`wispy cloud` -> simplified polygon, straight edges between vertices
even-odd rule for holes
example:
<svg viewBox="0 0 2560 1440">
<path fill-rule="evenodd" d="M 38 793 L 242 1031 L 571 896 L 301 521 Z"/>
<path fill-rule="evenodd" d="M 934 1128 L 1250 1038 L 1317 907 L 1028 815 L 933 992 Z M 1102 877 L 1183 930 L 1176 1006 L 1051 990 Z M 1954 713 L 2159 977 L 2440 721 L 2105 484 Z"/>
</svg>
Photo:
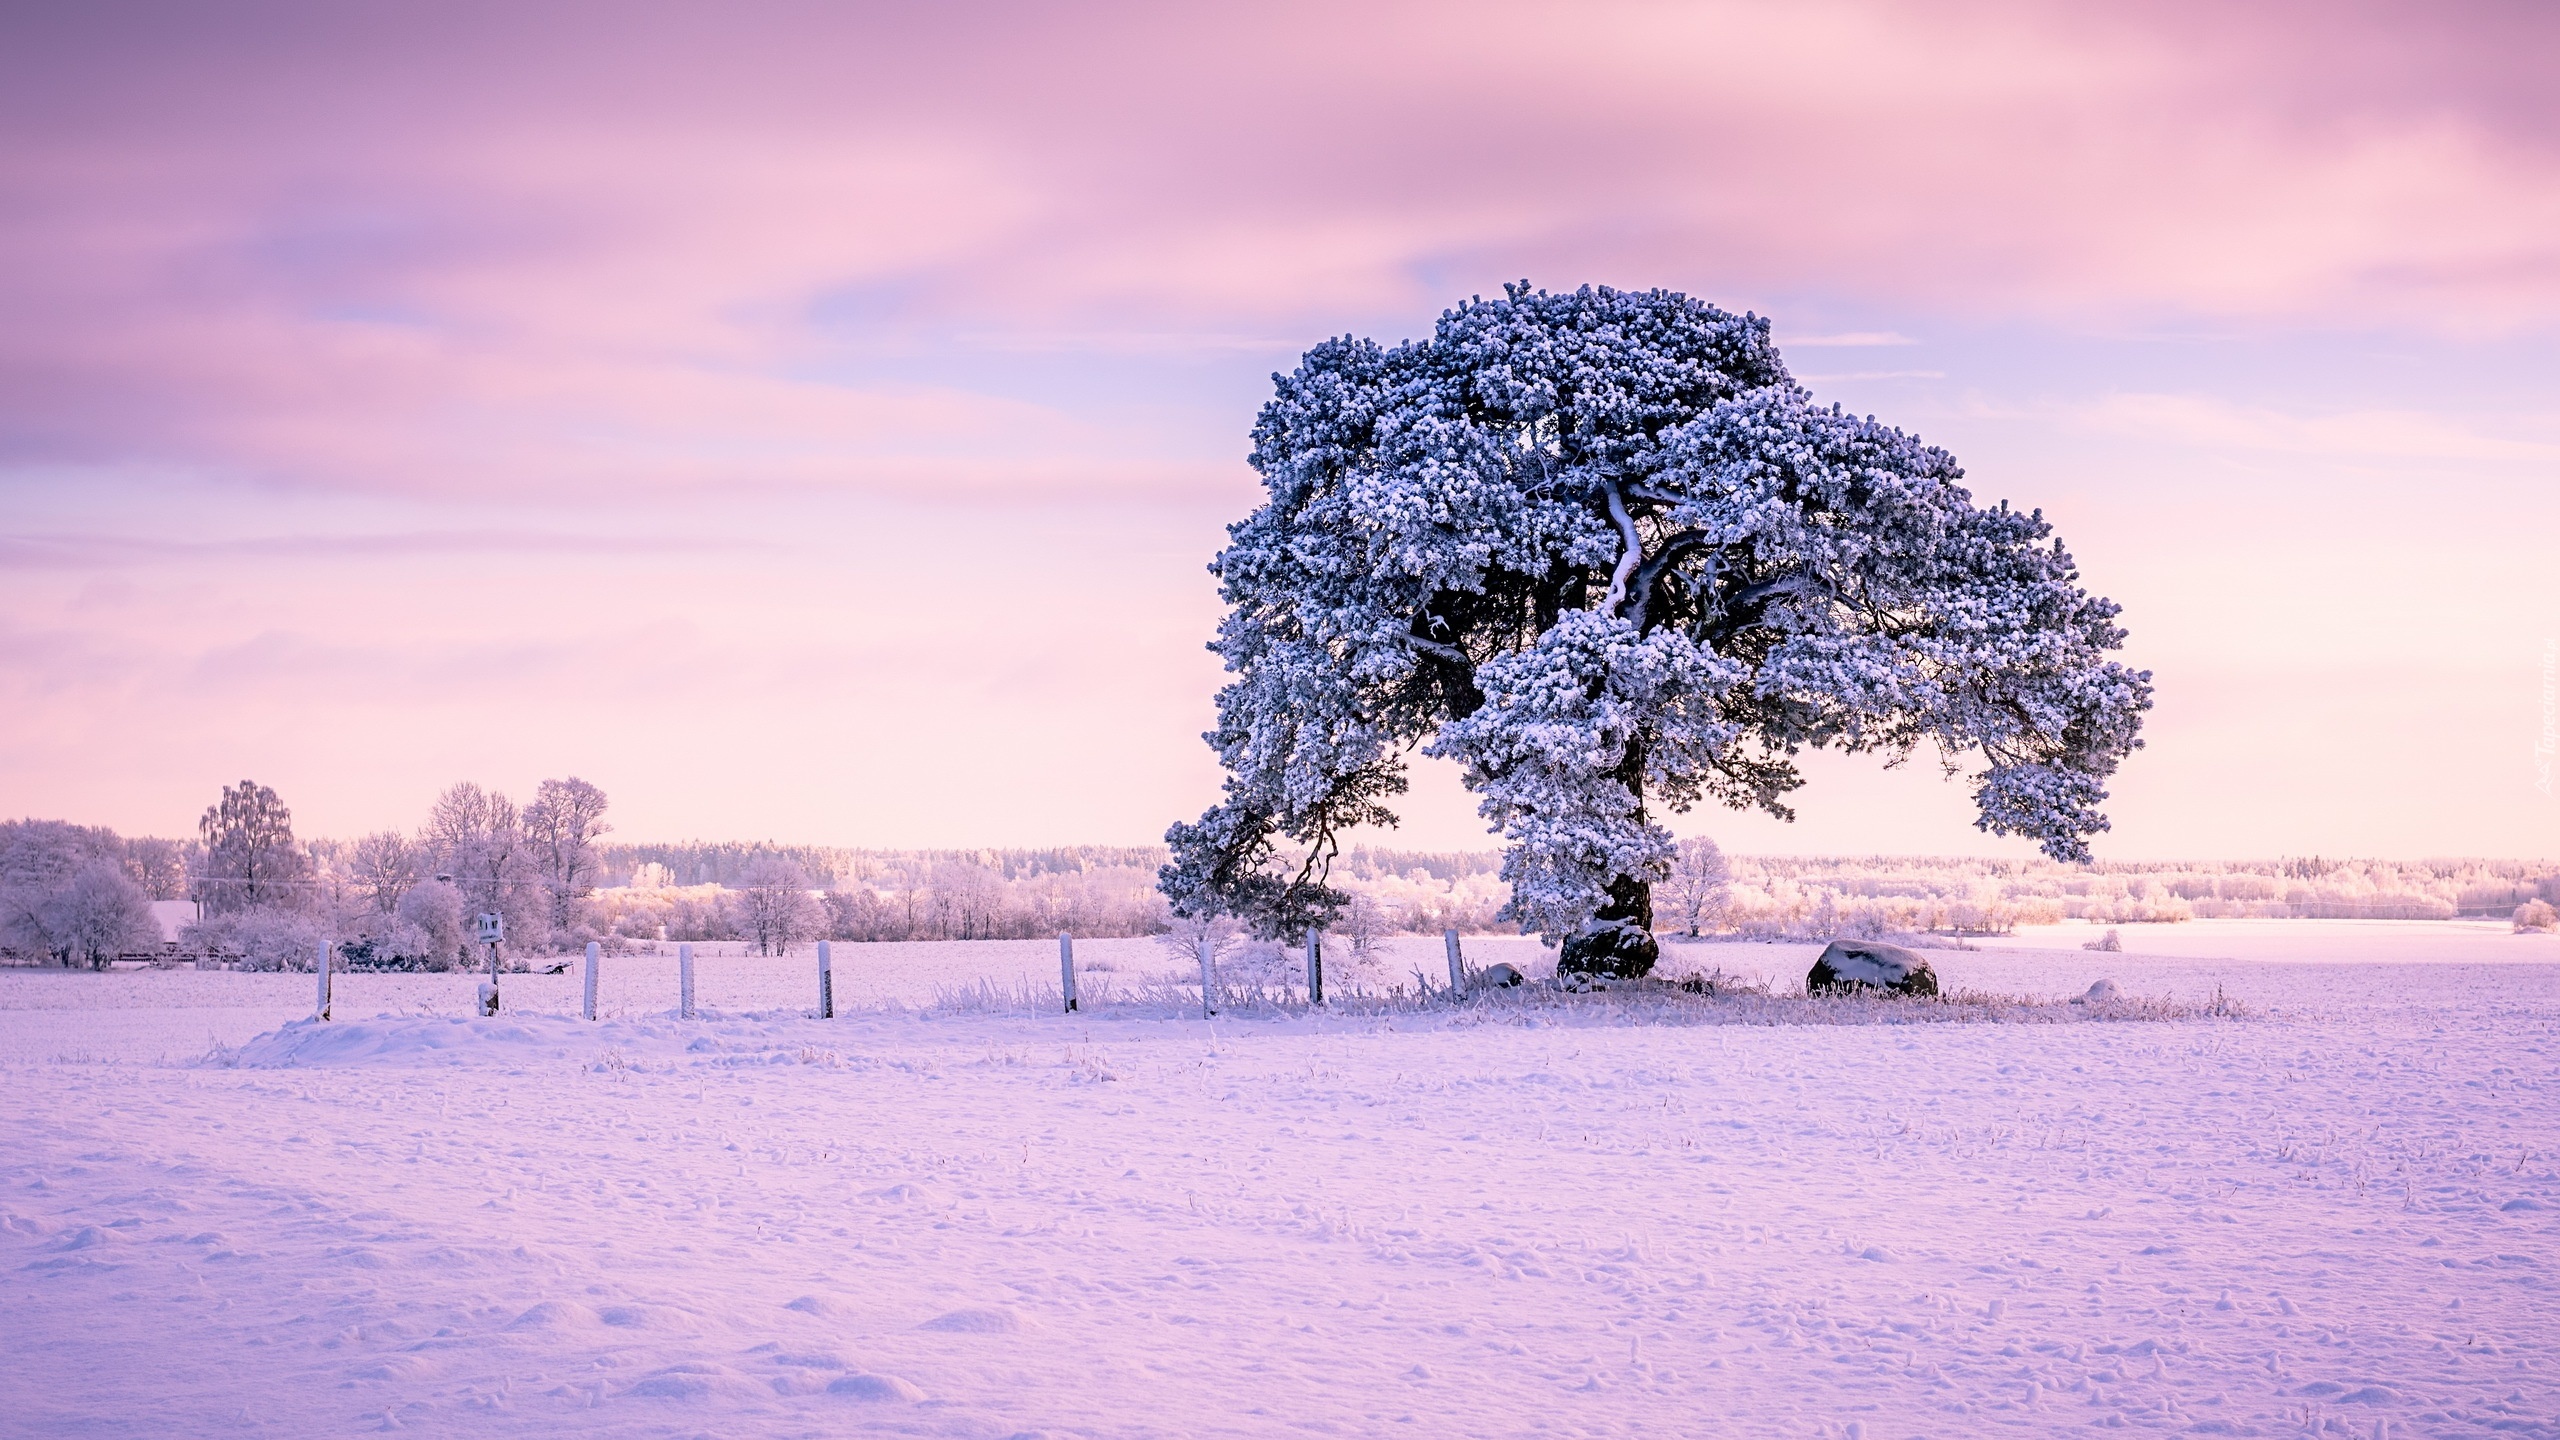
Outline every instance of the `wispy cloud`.
<svg viewBox="0 0 2560 1440">
<path fill-rule="evenodd" d="M 2512 463 L 2560 468 L 2560 441 L 2483 430 L 2475 420 L 2419 411 L 2380 409 L 2303 413 L 2240 405 L 2212 396 L 2125 392 L 2075 411 L 2079 422 L 2088 428 L 2200 448 L 2315 456 L 2354 461 L 2399 463 L 2448 460 Z"/>
<path fill-rule="evenodd" d="M 1021 330 L 1017 331 L 967 331 L 954 336 L 955 343 L 970 349 L 1005 353 L 1131 355 L 1263 354 L 1288 356 L 1306 348 L 1306 340 L 1264 335 L 1182 332 Z"/>
<path fill-rule="evenodd" d="M 771 547 L 735 539 L 693 536 L 629 536 L 561 531 L 425 530 L 395 533 L 278 535 L 206 540 L 189 540 L 94 533 L 0 535 L 0 569 L 110 569 L 137 565 L 225 563 L 251 559 L 366 562 L 471 555 L 605 556 L 632 555 L 727 554 Z"/>
<path fill-rule="evenodd" d="M 1892 331 L 1865 331 L 1803 337 L 1778 336 L 1781 349 L 1805 347 L 1811 348 L 1830 347 L 1844 348 L 1906 346 L 1920 343 L 1913 338 Z"/>
<path fill-rule="evenodd" d="M 1935 370 L 1890 370 L 1886 371 L 1860 371 L 1816 374 L 1809 373 L 1796 376 L 1800 380 L 1811 382 L 1834 381 L 1860 381 L 1906 379 L 1944 379 L 1946 372 Z"/>
</svg>

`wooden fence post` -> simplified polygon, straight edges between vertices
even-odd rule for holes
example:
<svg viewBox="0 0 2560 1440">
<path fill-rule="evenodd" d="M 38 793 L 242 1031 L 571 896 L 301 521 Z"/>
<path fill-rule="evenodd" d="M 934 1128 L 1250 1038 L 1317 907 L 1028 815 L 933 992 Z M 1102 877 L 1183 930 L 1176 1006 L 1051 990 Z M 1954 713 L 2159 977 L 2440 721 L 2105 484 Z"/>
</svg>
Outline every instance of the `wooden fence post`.
<svg viewBox="0 0 2560 1440">
<path fill-rule="evenodd" d="M 831 1019 L 834 1015 L 832 988 L 831 943 L 823 940 L 817 943 L 819 995 L 819 1019 Z"/>
<path fill-rule="evenodd" d="M 331 977 L 332 945 L 327 939 L 319 943 L 317 958 L 317 989 L 314 1019 L 325 1022 L 332 1018 L 332 988 Z"/>
<path fill-rule="evenodd" d="M 585 1020 L 594 1021 L 597 1017 L 598 974 L 600 961 L 600 944 L 592 941 L 585 946 L 582 1013 Z"/>
<path fill-rule="evenodd" d="M 1320 1006 L 1324 1005 L 1322 946 L 1320 933 L 1312 927 L 1305 935 L 1305 960 L 1307 980 L 1311 1005 Z"/>
<path fill-rule="evenodd" d="M 1198 953 L 1202 990 L 1202 1009 L 1204 1019 L 1213 1017 L 1216 1012 L 1213 1001 L 1215 988 L 1214 969 L 1214 938 L 1204 933 L 1198 943 Z"/>
<path fill-rule="evenodd" d="M 1079 1010 L 1072 936 L 1066 932 L 1061 932 L 1058 937 L 1060 955 L 1063 1013 L 1075 1013 Z"/>
<path fill-rule="evenodd" d="M 1464 965 L 1459 934 L 1455 928 L 1444 929 L 1444 941 L 1449 977 L 1449 985 L 1452 995 L 1463 995 L 1467 989 Z"/>
<path fill-rule="evenodd" d="M 695 983 L 693 946 L 689 943 L 679 944 L 680 1018 L 690 1019 L 695 1017 Z"/>
</svg>

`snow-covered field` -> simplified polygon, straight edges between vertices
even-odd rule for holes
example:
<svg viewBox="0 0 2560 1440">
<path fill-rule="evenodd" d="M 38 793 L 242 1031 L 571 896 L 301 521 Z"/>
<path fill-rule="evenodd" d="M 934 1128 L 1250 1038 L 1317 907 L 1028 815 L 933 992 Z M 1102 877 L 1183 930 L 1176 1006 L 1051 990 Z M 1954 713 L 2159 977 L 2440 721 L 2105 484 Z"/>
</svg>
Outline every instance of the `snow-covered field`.
<svg viewBox="0 0 2560 1440">
<path fill-rule="evenodd" d="M 2486 926 L 2229 922 L 2123 929 L 2128 954 L 2082 952 L 2087 926 L 1932 957 L 1949 987 L 2066 996 L 2110 976 L 2135 995 L 2239 998 L 2250 1019 L 1907 1025 L 1650 1023 L 1715 1016 L 1602 996 L 1353 1017 L 1230 1015 L 1209 1023 L 1144 1004 L 1077 1016 L 973 1012 L 964 998 L 1056 981 L 1050 943 L 837 947 L 838 1020 L 810 1019 L 810 960 L 704 959 L 701 1020 L 673 1020 L 673 958 L 609 960 L 600 1023 L 575 1020 L 577 977 L 508 976 L 508 1016 L 468 1021 L 469 976 L 342 976 L 335 1024 L 279 1028 L 310 1008 L 309 975 L 0 973 L 0 1434 L 824 1435 L 2047 1435 L 2101 1426 L 2233 1435 L 2560 1435 L 2560 941 Z M 1669 965 L 1800 979 L 1811 946 L 1676 946 Z M 1080 945 L 1095 978 L 1133 988 L 1166 957 L 1136 940 Z M 1473 939 L 1470 958 L 1533 960 L 1534 944 Z M 1437 942 L 1411 939 L 1397 967 L 1440 974 Z"/>
</svg>

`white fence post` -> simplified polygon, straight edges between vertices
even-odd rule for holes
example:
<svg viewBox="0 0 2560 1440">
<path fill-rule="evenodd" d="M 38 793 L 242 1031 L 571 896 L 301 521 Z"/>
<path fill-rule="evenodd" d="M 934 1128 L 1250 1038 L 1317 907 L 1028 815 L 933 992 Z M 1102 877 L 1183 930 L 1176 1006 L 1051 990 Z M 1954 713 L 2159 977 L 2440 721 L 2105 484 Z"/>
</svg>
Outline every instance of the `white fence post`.
<svg viewBox="0 0 2560 1440">
<path fill-rule="evenodd" d="M 695 985 L 693 945 L 687 943 L 679 945 L 680 1018 L 690 1019 L 695 1017 Z"/>
<path fill-rule="evenodd" d="M 325 1022 L 331 1020 L 332 1002 L 331 967 L 332 944 L 324 939 L 318 946 L 317 959 L 317 989 L 314 1019 Z"/>
<path fill-rule="evenodd" d="M 820 940 L 817 945 L 819 1000 L 818 1014 L 820 1019 L 831 1019 L 834 1015 L 832 989 L 831 942 Z"/>
<path fill-rule="evenodd" d="M 1060 954 L 1063 1013 L 1074 1013 L 1079 1010 L 1072 936 L 1066 932 L 1061 932 L 1058 937 Z"/>
<path fill-rule="evenodd" d="M 1310 928 L 1305 937 L 1305 960 L 1307 980 L 1311 1005 L 1320 1006 L 1324 1004 L 1322 947 L 1320 931 Z"/>
<path fill-rule="evenodd" d="M 1214 967 L 1214 938 L 1204 933 L 1198 943 L 1198 953 L 1202 990 L 1202 1009 L 1204 1019 L 1213 1017 L 1216 1012 L 1213 1001 L 1215 988 Z"/>
<path fill-rule="evenodd" d="M 1444 929 L 1444 940 L 1449 976 L 1449 985 L 1452 995 L 1463 994 L 1467 987 L 1459 933 L 1455 928 Z"/>
<path fill-rule="evenodd" d="M 584 960 L 582 1014 L 584 1019 L 592 1021 L 597 1018 L 598 976 L 600 956 L 600 945 L 596 942 L 589 942 L 585 948 Z"/>
</svg>

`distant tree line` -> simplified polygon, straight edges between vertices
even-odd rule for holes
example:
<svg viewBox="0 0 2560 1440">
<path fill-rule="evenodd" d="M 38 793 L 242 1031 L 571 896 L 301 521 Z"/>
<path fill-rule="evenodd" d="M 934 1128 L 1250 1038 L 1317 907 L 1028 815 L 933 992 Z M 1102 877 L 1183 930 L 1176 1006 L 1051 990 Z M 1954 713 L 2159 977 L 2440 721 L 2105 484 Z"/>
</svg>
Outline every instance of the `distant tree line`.
<svg viewBox="0 0 2560 1440">
<path fill-rule="evenodd" d="M 0 821 L 0 948 L 21 959 L 90 967 L 162 946 L 151 902 L 193 898 L 204 912 L 180 947 L 259 968 L 307 968 L 323 943 L 354 967 L 448 969 L 476 962 L 469 918 L 487 912 L 505 917 L 508 954 L 527 957 L 598 943 L 615 950 L 662 941 L 728 941 L 779 954 L 825 937 L 848 943 L 1164 934 L 1173 923 L 1155 882 L 1164 847 L 884 850 L 745 843 L 610 844 L 605 792 L 572 776 L 542 782 L 527 803 L 465 781 L 438 795 L 415 831 L 385 830 L 350 840 L 299 840 L 288 808 L 272 789 L 246 780 L 220 790 L 189 841 L 133 836 L 56 820 Z M 2117 924 L 2227 917 L 2429 919 L 2466 915 L 2542 926 L 2560 898 L 2560 868 L 2546 862 L 2458 859 L 2403 862 L 2303 857 L 2233 862 L 2096 862 L 1928 857 L 1728 856 L 1703 837 L 1681 843 L 1654 893 L 1662 933 L 1777 939 L 1922 932 L 1991 933 L 2070 918 Z M 1352 898 L 1333 928 L 1352 942 L 1401 932 L 1504 931 L 1499 853 L 1353 848 L 1335 859 L 1332 877 Z"/>
</svg>

